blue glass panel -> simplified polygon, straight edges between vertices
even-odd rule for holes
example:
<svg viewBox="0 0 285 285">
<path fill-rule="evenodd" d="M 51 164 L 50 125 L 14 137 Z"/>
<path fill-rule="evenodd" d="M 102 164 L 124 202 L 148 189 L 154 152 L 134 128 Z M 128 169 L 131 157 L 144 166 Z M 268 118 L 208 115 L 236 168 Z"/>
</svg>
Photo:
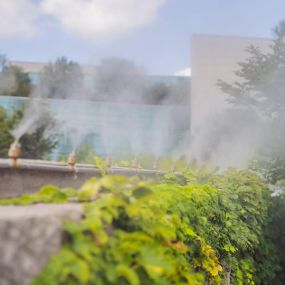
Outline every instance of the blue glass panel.
<svg viewBox="0 0 285 285">
<path fill-rule="evenodd" d="M 55 99 L 50 99 L 48 103 L 50 111 L 60 126 L 65 126 L 63 129 L 59 128 L 60 138 L 58 146 L 51 155 L 51 159 L 58 159 L 60 156 L 68 154 L 72 149 L 72 138 L 77 139 L 81 137 L 80 145 L 92 145 L 98 155 L 118 157 L 130 154 L 138 154 L 144 152 L 159 154 L 164 154 L 172 150 L 178 142 L 188 131 L 188 124 L 183 127 L 177 123 L 180 119 L 185 121 L 189 120 L 189 112 L 188 108 L 179 106 L 126 104 L 84 101 L 74 101 Z M 0 97 L 0 105 L 11 112 L 28 99 L 14 97 Z"/>
</svg>

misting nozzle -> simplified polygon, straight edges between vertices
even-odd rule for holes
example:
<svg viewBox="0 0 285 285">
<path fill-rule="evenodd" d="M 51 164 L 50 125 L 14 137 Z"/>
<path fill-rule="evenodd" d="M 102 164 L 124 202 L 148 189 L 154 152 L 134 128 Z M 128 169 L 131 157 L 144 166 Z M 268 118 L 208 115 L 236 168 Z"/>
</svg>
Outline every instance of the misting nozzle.
<svg viewBox="0 0 285 285">
<path fill-rule="evenodd" d="M 10 158 L 11 164 L 14 168 L 15 167 L 19 164 L 17 164 L 17 159 L 20 157 L 21 153 L 21 146 L 20 144 L 17 140 L 13 143 L 12 143 L 9 149 L 8 154 L 9 159 Z"/>
<path fill-rule="evenodd" d="M 73 171 L 75 171 L 76 160 L 76 156 L 75 152 L 71 152 L 68 157 L 67 162 L 69 166 L 69 168 Z"/>
<path fill-rule="evenodd" d="M 155 159 L 153 163 L 153 170 L 156 170 L 154 171 L 158 170 L 158 159 Z"/>
<path fill-rule="evenodd" d="M 112 158 L 108 156 L 106 160 L 106 163 L 108 168 L 112 168 L 112 164 L 113 164 Z"/>
</svg>

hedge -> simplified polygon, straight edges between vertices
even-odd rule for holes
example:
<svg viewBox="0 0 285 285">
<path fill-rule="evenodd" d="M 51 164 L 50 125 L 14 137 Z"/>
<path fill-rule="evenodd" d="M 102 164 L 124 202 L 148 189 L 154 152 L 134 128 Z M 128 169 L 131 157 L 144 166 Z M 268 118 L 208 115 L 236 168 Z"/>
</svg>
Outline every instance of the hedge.
<svg viewBox="0 0 285 285">
<path fill-rule="evenodd" d="M 278 249 L 272 239 L 272 217 L 269 211 L 272 207 L 271 193 L 265 184 L 254 174 L 248 171 L 240 171 L 232 169 L 222 174 L 199 171 L 195 173 L 189 170 L 182 175 L 169 174 L 154 181 L 145 181 L 139 178 L 128 178 L 108 175 L 101 178 L 93 178 L 88 181 L 77 191 L 73 189 L 59 189 L 54 186 L 45 186 L 36 194 L 16 198 L 0 200 L 0 204 L 30 204 L 42 202 L 53 203 L 67 203 L 71 201 L 84 204 L 84 216 L 80 222 L 65 221 L 66 238 L 59 253 L 52 257 L 44 269 L 33 281 L 32 285 L 114 285 L 154 285 L 187 284 L 191 285 L 206 284 L 228 284 L 239 285 L 243 284 L 272 285 L 282 284 L 280 263 L 278 257 Z"/>
</svg>

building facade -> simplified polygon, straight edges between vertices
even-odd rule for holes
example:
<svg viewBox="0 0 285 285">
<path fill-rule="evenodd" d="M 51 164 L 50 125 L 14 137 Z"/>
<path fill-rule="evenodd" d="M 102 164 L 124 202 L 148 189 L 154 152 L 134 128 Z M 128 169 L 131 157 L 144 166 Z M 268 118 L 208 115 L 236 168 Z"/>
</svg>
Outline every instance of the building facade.
<svg viewBox="0 0 285 285">
<path fill-rule="evenodd" d="M 163 99 L 154 105 L 150 99 L 146 105 L 147 100 L 139 96 L 140 102 L 135 101 L 131 103 L 123 97 L 118 99 L 117 94 L 113 94 L 115 99 L 96 100 L 96 94 L 89 96 L 79 94 L 79 98 L 66 94 L 65 99 L 57 98 L 45 98 L 49 109 L 56 121 L 57 127 L 56 133 L 58 138 L 58 143 L 57 147 L 50 156 L 53 159 L 57 159 L 75 149 L 88 145 L 92 147 L 98 155 L 120 157 L 128 155 L 138 155 L 142 153 L 150 153 L 154 155 L 161 155 L 173 151 L 188 134 L 190 129 L 189 109 L 189 102 L 190 82 L 189 78 L 180 76 L 147 76 L 145 89 L 154 92 L 159 99 L 162 94 Z M 40 75 L 46 64 L 31 62 L 10 61 L 10 65 L 19 67 L 28 74 L 34 86 L 38 86 Z M 0 106 L 10 111 L 29 99 L 4 96 L 0 96 Z M 92 86 L 96 73 L 96 66 L 81 66 L 85 87 Z M 163 92 L 167 93 L 167 100 L 163 97 Z M 177 99 L 176 95 L 183 95 Z M 133 95 L 129 93 L 131 100 Z M 151 95 L 146 93 L 146 97 Z"/>
<path fill-rule="evenodd" d="M 251 44 L 258 47 L 263 51 L 268 51 L 271 43 L 270 39 L 231 36 L 201 35 L 193 35 L 192 40 L 192 55 L 191 53 L 192 63 L 191 92 L 191 128 L 193 131 L 201 125 L 212 116 L 223 111 L 228 107 L 226 95 L 221 91 L 217 85 L 218 79 L 231 83 L 238 79 L 234 72 L 239 69 L 238 63 L 246 60 L 249 56 L 247 49 Z"/>
<path fill-rule="evenodd" d="M 51 111 L 60 119 L 59 114 L 64 114 L 66 104 L 72 109 L 73 103 L 87 112 L 87 117 L 82 117 L 80 112 L 76 112 L 76 108 L 71 114 L 77 114 L 77 120 L 68 119 L 75 125 L 66 131 L 57 150 L 52 155 L 58 158 L 61 154 L 65 154 L 70 151 L 72 143 L 68 131 L 79 129 L 77 124 L 86 125 L 87 132 L 82 142 L 91 144 L 98 153 L 105 156 L 109 153 L 116 155 L 129 152 L 137 153 L 142 151 L 143 149 L 156 154 L 169 152 L 179 145 L 183 138 L 189 134 L 190 124 L 192 133 L 213 116 L 223 111 L 228 107 L 226 95 L 216 86 L 219 79 L 229 82 L 233 82 L 238 79 L 234 72 L 239 68 L 238 63 L 246 60 L 249 55 L 246 49 L 251 45 L 257 46 L 263 51 L 268 51 L 271 43 L 270 39 L 244 37 L 201 35 L 193 35 L 192 40 L 192 76 L 187 78 L 171 76 L 166 77 L 160 76 L 149 76 L 147 80 L 147 86 L 153 86 L 158 83 L 163 86 L 172 85 L 186 81 L 190 90 L 184 94 L 188 99 L 180 104 L 174 101 L 155 105 L 147 104 L 130 104 L 126 102 L 115 103 L 111 102 L 87 102 L 88 107 L 82 107 L 83 102 L 67 103 L 67 101 L 54 99 L 49 101 Z M 12 61 L 11 64 L 18 66 L 28 73 L 33 83 L 38 84 L 39 74 L 46 64 Z M 81 66 L 85 81 L 90 82 L 96 73 L 96 66 Z M 0 105 L 10 106 L 19 103 L 19 99 L 1 97 Z"/>
<path fill-rule="evenodd" d="M 96 153 L 104 157 L 109 156 L 120 158 L 131 155 L 136 156 L 143 154 L 151 154 L 157 156 L 164 155 L 176 149 L 189 133 L 189 126 L 184 123 L 189 121 L 189 109 L 183 106 L 163 105 L 150 105 L 84 101 L 52 99 L 48 99 L 47 102 L 48 109 L 55 121 L 55 129 L 50 131 L 50 135 L 56 135 L 58 142 L 57 146 L 48 157 L 53 160 L 57 160 L 74 150 L 78 151 L 82 147 L 91 146 Z M 11 112 L 29 99 L 16 97 L 0 96 L 0 106 Z M 38 124 L 36 119 L 31 126 Z M 40 104 L 35 108 L 42 108 Z"/>
</svg>

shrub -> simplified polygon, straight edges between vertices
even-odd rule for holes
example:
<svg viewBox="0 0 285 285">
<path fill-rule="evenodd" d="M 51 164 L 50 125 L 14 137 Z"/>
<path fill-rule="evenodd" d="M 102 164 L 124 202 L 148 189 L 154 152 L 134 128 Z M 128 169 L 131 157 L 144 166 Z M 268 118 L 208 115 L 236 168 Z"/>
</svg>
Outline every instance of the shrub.
<svg viewBox="0 0 285 285">
<path fill-rule="evenodd" d="M 84 218 L 79 222 L 66 221 L 65 226 L 67 236 L 60 252 L 50 260 L 40 275 L 34 280 L 33 285 L 58 284 L 111 284 L 121 285 L 152 284 L 157 285 L 180 284 L 225 284 L 230 278 L 230 284 L 282 284 L 276 278 L 280 269 L 276 253 L 276 249 L 270 238 L 269 223 L 270 192 L 257 176 L 247 171 L 228 170 L 225 174 L 210 173 L 201 168 L 198 175 L 191 171 L 178 175 L 171 174 L 158 181 L 143 182 L 140 178 L 127 178 L 115 176 L 105 176 L 101 178 L 93 178 L 85 183 L 78 192 L 71 189 L 60 190 L 49 186 L 34 195 L 28 195 L 28 203 L 36 203 L 42 201 L 68 202 L 69 198 L 84 203 Z M 27 204 L 27 196 L 15 199 L 10 202 L 20 204 L 23 199 Z M 7 204 L 9 199 L 1 202 Z"/>
</svg>

